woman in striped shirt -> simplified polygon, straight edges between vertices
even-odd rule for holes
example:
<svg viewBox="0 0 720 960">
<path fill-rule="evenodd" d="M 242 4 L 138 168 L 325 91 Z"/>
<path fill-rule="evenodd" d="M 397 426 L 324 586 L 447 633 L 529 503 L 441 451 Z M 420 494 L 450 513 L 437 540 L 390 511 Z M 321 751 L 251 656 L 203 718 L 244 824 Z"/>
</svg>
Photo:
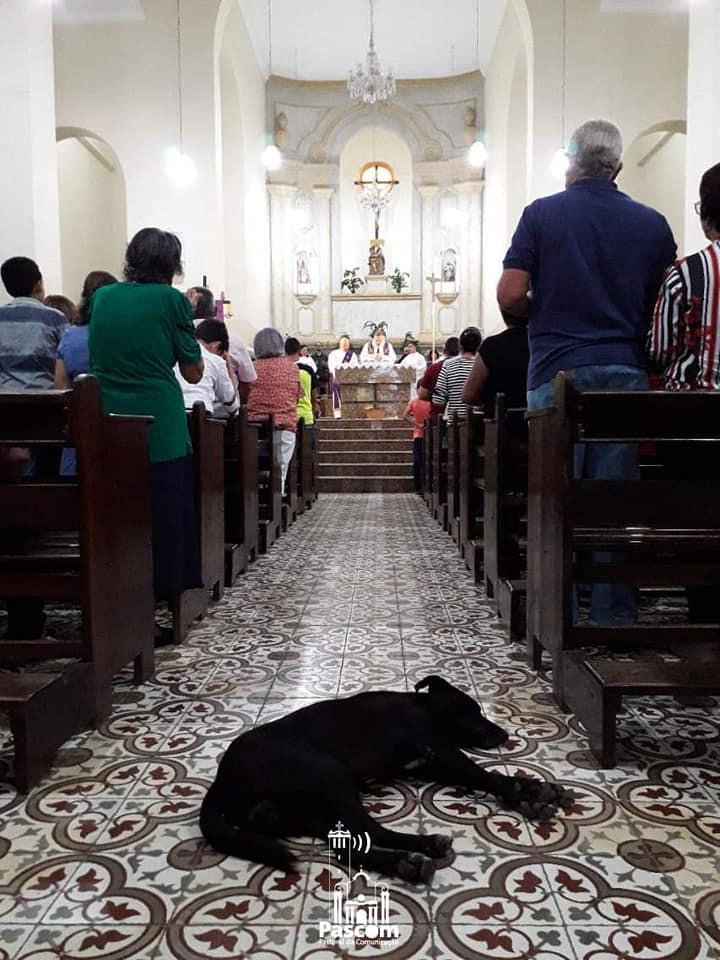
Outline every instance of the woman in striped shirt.
<svg viewBox="0 0 720 960">
<path fill-rule="evenodd" d="M 665 276 L 655 308 L 648 344 L 651 361 L 663 375 L 665 388 L 669 390 L 720 390 L 720 163 L 705 172 L 700 183 L 700 199 L 696 206 L 703 230 L 710 243 L 707 247 L 674 263 Z M 720 472 L 720 454 L 716 444 L 690 443 L 663 444 L 662 458 L 669 473 L 679 479 L 690 476 L 714 489 Z M 694 587 L 686 587 L 689 621 L 696 623 L 715 623 L 720 621 L 720 608 L 716 587 Z M 687 555 L 685 559 L 697 562 L 718 563 L 718 556 L 704 552 Z"/>
<path fill-rule="evenodd" d="M 477 327 L 468 327 L 460 335 L 459 341 L 460 347 L 460 354 L 445 361 L 440 371 L 432 397 L 432 403 L 436 406 L 444 407 L 443 417 L 446 421 L 451 419 L 456 414 L 460 419 L 464 419 L 466 415 L 466 407 L 462 400 L 464 387 L 472 369 L 476 355 L 481 345 L 482 337 L 480 331 Z"/>
</svg>

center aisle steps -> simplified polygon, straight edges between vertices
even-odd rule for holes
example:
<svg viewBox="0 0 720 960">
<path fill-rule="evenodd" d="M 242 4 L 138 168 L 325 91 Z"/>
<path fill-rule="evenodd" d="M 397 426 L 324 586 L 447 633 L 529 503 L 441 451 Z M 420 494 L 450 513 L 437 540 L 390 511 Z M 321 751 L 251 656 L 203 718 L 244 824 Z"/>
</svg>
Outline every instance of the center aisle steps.
<svg viewBox="0 0 720 960">
<path fill-rule="evenodd" d="M 318 423 L 318 492 L 367 493 L 405 493 L 414 491 L 413 472 L 413 451 L 412 428 L 401 420 L 322 419 Z"/>
</svg>

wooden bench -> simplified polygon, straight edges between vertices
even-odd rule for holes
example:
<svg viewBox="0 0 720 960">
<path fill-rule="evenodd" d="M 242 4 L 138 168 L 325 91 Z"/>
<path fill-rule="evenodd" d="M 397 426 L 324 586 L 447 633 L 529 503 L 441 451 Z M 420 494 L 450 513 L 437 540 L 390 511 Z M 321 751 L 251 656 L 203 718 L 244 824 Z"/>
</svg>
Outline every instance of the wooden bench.
<svg viewBox="0 0 720 960">
<path fill-rule="evenodd" d="M 446 530 L 448 523 L 448 505 L 447 500 L 448 492 L 447 457 L 447 425 L 444 419 L 438 418 L 431 425 L 432 435 L 432 513 L 435 520 Z"/>
<path fill-rule="evenodd" d="M 282 512 L 281 479 L 280 465 L 275 452 L 274 439 L 274 419 L 270 417 L 259 423 L 258 452 L 258 494 L 259 512 L 258 535 L 258 554 L 265 554 L 281 534 Z"/>
<path fill-rule="evenodd" d="M 225 586 L 231 586 L 239 574 L 246 572 L 249 564 L 256 561 L 258 546 L 258 426 L 248 422 L 246 408 L 241 408 L 237 416 L 226 423 L 225 434 L 224 476 L 225 486 Z"/>
<path fill-rule="evenodd" d="M 149 470 L 147 430 L 151 418 L 103 415 L 99 384 L 91 377 L 81 377 L 72 391 L 0 393 L 0 445 L 41 450 L 71 445 L 77 450 L 78 473 L 74 478 L 0 480 L 0 599 L 73 602 L 82 608 L 82 626 L 78 640 L 0 641 L 1 660 L 18 662 L 68 659 L 80 662 L 50 673 L 0 676 L 0 708 L 8 710 L 15 739 L 16 781 L 25 790 L 40 779 L 57 747 L 79 728 L 105 719 L 111 711 L 111 678 L 128 664 L 133 663 L 135 683 L 148 679 L 154 671 L 154 609 Z"/>
<path fill-rule="evenodd" d="M 186 590 L 172 598 L 169 605 L 172 616 L 172 643 L 181 643 L 194 620 L 204 615 L 211 599 L 220 600 L 224 589 L 225 579 L 224 471 L 224 438 L 225 422 L 209 417 L 203 404 L 198 401 L 188 415 L 188 424 L 193 450 L 193 470 L 196 522 L 203 587 Z"/>
<path fill-rule="evenodd" d="M 298 443 L 299 435 L 296 431 L 295 445 L 286 478 L 285 488 L 286 492 L 282 500 L 281 515 L 281 532 L 286 532 L 291 524 L 296 520 L 298 513 L 298 488 L 299 480 L 298 476 L 299 462 Z"/>
<path fill-rule="evenodd" d="M 574 651 L 565 655 L 565 693 L 569 707 L 577 716 L 587 731 L 591 751 L 605 769 L 616 764 L 616 738 L 617 716 L 624 696 L 716 696 L 720 695 L 720 675 L 715 658 L 711 663 L 688 661 L 641 661 L 586 659 L 582 651 Z"/>
<path fill-rule="evenodd" d="M 459 534 L 462 545 L 462 553 L 467 567 L 473 575 L 476 583 L 482 583 L 482 572 L 484 525 L 484 423 L 482 411 L 474 408 L 468 408 L 466 420 L 461 421 L 459 429 L 459 523 L 460 529 Z"/>
<path fill-rule="evenodd" d="M 621 583 L 638 587 L 673 588 L 696 585 L 720 586 L 720 501 L 713 486 L 699 483 L 696 475 L 681 480 L 655 472 L 652 479 L 614 481 L 573 478 L 573 455 L 576 442 L 674 443 L 699 441 L 720 442 L 720 396 L 711 392 L 607 392 L 577 393 L 566 375 L 556 377 L 553 409 L 530 412 L 528 527 L 528 652 L 531 662 L 538 668 L 543 649 L 551 655 L 553 692 L 560 706 L 566 707 L 568 686 L 564 676 L 566 651 L 592 646 L 654 648 L 682 652 L 694 644 L 716 643 L 720 624 L 636 624 L 624 626 L 599 626 L 574 622 L 573 601 L 576 584 Z M 714 562 L 697 562 L 692 555 L 703 550 L 718 556 Z M 689 666 L 680 662 L 676 675 L 680 687 Z M 593 556 L 593 551 L 616 551 L 606 562 Z"/>
<path fill-rule="evenodd" d="M 526 528 L 528 472 L 528 448 L 525 409 L 505 409 L 505 397 L 500 393 L 496 398 L 495 410 L 485 419 L 485 449 L 484 472 L 485 506 L 484 531 L 484 573 L 486 594 L 495 604 L 496 612 L 506 622 L 510 638 L 519 640 L 526 635 L 525 605 L 526 601 Z"/>
<path fill-rule="evenodd" d="M 457 416 L 453 415 L 447 425 L 447 531 L 462 552 L 462 540 L 460 536 L 460 470 L 459 457 L 460 453 L 459 434 L 460 421 Z"/>
<path fill-rule="evenodd" d="M 432 512 L 433 506 L 433 448 L 434 438 L 433 421 L 429 416 L 424 425 L 424 434 L 422 472 L 423 481 L 422 486 L 423 498 L 428 509 Z"/>
</svg>

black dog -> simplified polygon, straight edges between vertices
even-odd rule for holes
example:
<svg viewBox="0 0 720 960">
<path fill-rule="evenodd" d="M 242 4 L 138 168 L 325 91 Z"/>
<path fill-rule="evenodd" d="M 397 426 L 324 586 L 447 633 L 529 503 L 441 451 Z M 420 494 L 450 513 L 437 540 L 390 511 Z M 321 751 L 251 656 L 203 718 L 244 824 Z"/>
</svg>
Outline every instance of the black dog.
<svg viewBox="0 0 720 960">
<path fill-rule="evenodd" d="M 368 780 L 387 781 L 409 772 L 420 779 L 487 792 L 499 797 L 504 806 L 532 818 L 547 819 L 573 799 L 557 785 L 485 771 L 464 754 L 460 748 L 494 748 L 507 741 L 507 733 L 484 717 L 477 702 L 439 677 L 431 675 L 415 685 L 415 693 L 380 691 L 316 703 L 242 734 L 234 740 L 220 762 L 217 776 L 202 804 L 199 824 L 207 842 L 216 850 L 289 871 L 294 865 L 293 854 L 277 839 L 289 836 L 326 837 L 339 820 L 353 835 L 369 834 L 372 846 L 362 865 L 415 882 L 430 880 L 435 868 L 433 861 L 449 854 L 451 839 L 440 835 L 412 835 L 388 830 L 370 817 L 361 803 L 359 790 Z"/>
</svg>

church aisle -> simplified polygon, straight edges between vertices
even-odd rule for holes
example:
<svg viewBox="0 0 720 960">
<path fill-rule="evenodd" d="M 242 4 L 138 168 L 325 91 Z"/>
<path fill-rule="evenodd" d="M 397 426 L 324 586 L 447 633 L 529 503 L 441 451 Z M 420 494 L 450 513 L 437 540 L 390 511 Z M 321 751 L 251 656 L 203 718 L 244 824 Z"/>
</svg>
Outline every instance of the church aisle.
<svg viewBox="0 0 720 960">
<path fill-rule="evenodd" d="M 180 647 L 160 650 L 156 678 L 138 690 L 126 678 L 116 684 L 113 715 L 102 730 L 78 737 L 60 753 L 52 774 L 25 802 L 0 784 L 0 960 L 257 958 L 263 960 L 328 960 L 333 957 L 470 958 L 557 960 L 710 960 L 720 955 L 720 713 L 689 709 L 671 715 L 657 702 L 641 716 L 630 707 L 622 716 L 621 762 L 616 770 L 597 771 L 572 718 L 559 714 L 544 683 L 525 665 L 524 650 L 507 640 L 446 534 L 432 521 L 416 495 L 324 495 L 225 597 Z M 399 925 L 401 939 L 384 947 L 362 946 L 345 954 L 319 944 L 319 923 L 327 918 L 333 883 L 321 847 L 304 844 L 306 860 L 297 874 L 285 875 L 207 850 L 196 825 L 199 804 L 224 748 L 242 730 L 315 700 L 383 688 L 408 689 L 427 673 L 437 673 L 481 700 L 489 716 L 512 733 L 503 749 L 477 757 L 502 771 L 561 780 L 576 797 L 571 810 L 547 824 L 529 823 L 482 795 L 412 783 L 379 785 L 367 800 L 372 813 L 397 829 L 452 834 L 456 860 L 438 870 L 430 889 L 389 881 L 391 922 Z"/>
</svg>

